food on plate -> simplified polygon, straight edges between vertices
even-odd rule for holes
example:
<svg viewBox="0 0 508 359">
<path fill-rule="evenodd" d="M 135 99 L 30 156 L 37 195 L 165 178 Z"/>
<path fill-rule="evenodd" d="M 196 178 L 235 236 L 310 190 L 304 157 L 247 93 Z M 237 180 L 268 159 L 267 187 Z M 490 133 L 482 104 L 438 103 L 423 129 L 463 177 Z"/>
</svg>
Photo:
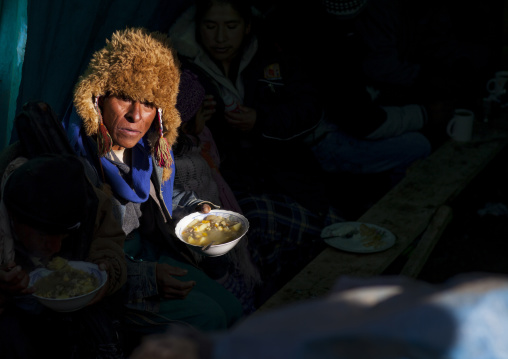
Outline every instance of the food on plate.
<svg viewBox="0 0 508 359">
<path fill-rule="evenodd" d="M 67 260 L 61 257 L 55 257 L 47 266 L 48 269 L 53 270 L 50 274 L 38 280 L 34 285 L 36 289 L 35 294 L 41 297 L 56 299 L 65 299 L 80 296 L 88 293 L 96 289 L 99 285 L 99 279 L 92 274 L 82 270 L 74 268 L 69 264 Z"/>
<path fill-rule="evenodd" d="M 47 268 L 51 270 L 58 270 L 63 268 L 68 265 L 68 260 L 62 257 L 58 256 L 56 257 L 55 257 L 48 263 Z"/>
<path fill-rule="evenodd" d="M 354 235 L 358 233 L 358 230 L 356 226 L 349 224 L 343 224 L 345 225 L 339 227 L 332 232 L 333 236 L 335 236 L 345 238 L 350 238 L 354 236 Z"/>
<path fill-rule="evenodd" d="M 376 228 L 362 223 L 359 227 L 359 232 L 362 238 L 362 244 L 366 247 L 378 247 L 384 243 L 382 239 L 385 233 L 382 231 Z"/>
<path fill-rule="evenodd" d="M 234 219 L 216 215 L 209 215 L 202 219 L 195 219 L 186 226 L 182 232 L 182 238 L 188 243 L 194 245 L 205 246 L 209 244 L 213 241 L 216 244 L 226 243 L 236 239 L 242 234 L 242 224 Z"/>
</svg>

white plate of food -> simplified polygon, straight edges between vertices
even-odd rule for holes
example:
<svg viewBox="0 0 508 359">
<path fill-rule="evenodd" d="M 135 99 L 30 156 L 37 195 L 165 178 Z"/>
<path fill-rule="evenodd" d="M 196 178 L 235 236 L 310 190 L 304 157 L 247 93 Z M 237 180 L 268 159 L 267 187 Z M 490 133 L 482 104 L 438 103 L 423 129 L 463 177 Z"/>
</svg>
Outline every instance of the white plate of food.
<svg viewBox="0 0 508 359">
<path fill-rule="evenodd" d="M 321 233 L 321 237 L 328 245 L 345 251 L 359 253 L 371 253 L 383 251 L 393 246 L 396 239 L 395 235 L 386 229 L 382 227 L 373 224 L 358 222 L 343 222 L 333 224 L 324 228 Z"/>
</svg>

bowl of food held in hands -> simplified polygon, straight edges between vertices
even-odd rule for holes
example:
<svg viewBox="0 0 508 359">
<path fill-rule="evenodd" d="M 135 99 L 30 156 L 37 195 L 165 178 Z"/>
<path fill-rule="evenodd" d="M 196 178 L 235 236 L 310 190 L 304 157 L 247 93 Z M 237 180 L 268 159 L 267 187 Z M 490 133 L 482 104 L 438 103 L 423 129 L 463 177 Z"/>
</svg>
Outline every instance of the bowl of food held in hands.
<svg viewBox="0 0 508 359">
<path fill-rule="evenodd" d="M 107 280 L 107 273 L 99 268 L 97 264 L 81 261 L 69 261 L 61 257 L 56 257 L 48 263 L 47 268 L 39 268 L 30 273 L 30 285 L 36 289 L 33 295 L 40 303 L 49 308 L 59 312 L 70 312 L 78 310 L 86 306 L 94 297 L 99 290 L 103 287 Z"/>
<path fill-rule="evenodd" d="M 216 209 L 206 213 L 197 212 L 193 213 L 181 219 L 177 224 L 175 230 L 178 238 L 194 251 L 202 255 L 212 257 L 224 255 L 236 246 L 245 235 L 249 228 L 249 221 L 242 215 L 232 211 Z"/>
</svg>

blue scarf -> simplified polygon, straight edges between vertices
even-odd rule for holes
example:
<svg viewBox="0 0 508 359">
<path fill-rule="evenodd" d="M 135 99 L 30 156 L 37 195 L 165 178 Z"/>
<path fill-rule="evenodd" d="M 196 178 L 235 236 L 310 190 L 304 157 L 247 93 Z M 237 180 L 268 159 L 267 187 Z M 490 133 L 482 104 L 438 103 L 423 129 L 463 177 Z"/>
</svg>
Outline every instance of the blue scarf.
<svg viewBox="0 0 508 359">
<path fill-rule="evenodd" d="M 132 165 L 131 169 L 132 181 L 132 187 L 121 175 L 116 165 L 107 158 L 103 157 L 100 158 L 106 181 L 111 187 L 116 197 L 132 202 L 139 203 L 143 203 L 148 199 L 150 190 L 150 177 L 153 169 L 152 158 L 145 135 L 132 149 Z M 103 173 L 98 162 L 97 150 L 96 145 L 94 140 L 85 134 L 82 124 L 82 120 L 78 115 L 74 107 L 72 107 L 72 111 L 68 111 L 63 121 L 63 125 L 66 130 L 71 145 L 79 156 L 85 157 L 95 167 L 99 174 Z"/>
</svg>

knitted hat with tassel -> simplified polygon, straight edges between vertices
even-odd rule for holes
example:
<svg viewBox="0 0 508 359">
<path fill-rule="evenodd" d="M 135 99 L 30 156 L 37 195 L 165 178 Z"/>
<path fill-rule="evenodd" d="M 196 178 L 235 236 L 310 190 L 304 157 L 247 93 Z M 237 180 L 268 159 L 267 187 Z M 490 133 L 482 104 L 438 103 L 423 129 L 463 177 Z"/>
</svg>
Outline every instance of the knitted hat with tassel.
<svg viewBox="0 0 508 359">
<path fill-rule="evenodd" d="M 356 16 L 364 9 L 367 4 L 367 0 L 321 0 L 321 3 L 327 13 L 328 13 L 342 19 L 347 19 L 352 18 Z"/>
<path fill-rule="evenodd" d="M 156 117 L 158 131 L 150 134 L 150 141 L 155 158 L 159 165 L 164 168 L 163 180 L 170 179 L 172 158 L 169 152 L 177 137 L 177 130 L 181 122 L 179 113 L 175 106 L 179 87 L 180 75 L 179 62 L 167 35 L 157 32 L 150 32 L 143 28 L 128 28 L 114 33 L 110 39 L 106 40 L 105 47 L 95 52 L 85 72 L 79 79 L 74 90 L 74 105 L 78 114 L 83 120 L 84 128 L 87 135 L 96 138 L 98 145 L 98 152 L 101 157 L 111 151 L 112 141 L 103 123 L 100 111 L 98 107 L 98 98 L 107 95 L 119 95 L 128 97 L 136 101 L 153 103 L 158 109 Z"/>
</svg>

